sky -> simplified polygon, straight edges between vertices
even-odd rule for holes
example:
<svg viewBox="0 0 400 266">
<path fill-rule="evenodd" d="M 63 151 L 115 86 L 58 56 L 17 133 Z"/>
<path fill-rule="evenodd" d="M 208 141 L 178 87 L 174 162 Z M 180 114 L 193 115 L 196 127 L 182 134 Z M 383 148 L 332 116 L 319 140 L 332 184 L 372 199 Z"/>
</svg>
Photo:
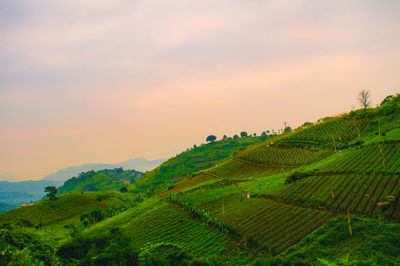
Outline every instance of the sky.
<svg viewBox="0 0 400 266">
<path fill-rule="evenodd" d="M 19 179 L 39 179 L 64 167 L 86 163 L 114 163 L 137 157 L 145 157 L 149 159 L 168 158 L 196 144 L 203 143 L 208 135 L 213 134 L 220 138 L 225 134 L 231 136 L 242 131 L 259 134 L 263 131 L 282 128 L 285 121 L 294 128 L 307 121 L 315 121 L 322 117 L 336 115 L 358 108 L 357 95 L 361 89 L 370 90 L 374 106 L 380 103 L 386 95 L 400 93 L 400 1 L 340 0 L 334 1 L 306 0 L 141 0 L 64 0 L 1 0 L 0 5 L 0 173 Z"/>
</svg>

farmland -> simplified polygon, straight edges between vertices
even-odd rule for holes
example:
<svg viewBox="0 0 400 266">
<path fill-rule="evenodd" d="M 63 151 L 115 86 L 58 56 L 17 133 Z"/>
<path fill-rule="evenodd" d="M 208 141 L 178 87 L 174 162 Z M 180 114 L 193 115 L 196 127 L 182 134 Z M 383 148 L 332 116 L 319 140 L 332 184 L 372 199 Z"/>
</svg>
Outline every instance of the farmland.
<svg viewBox="0 0 400 266">
<path fill-rule="evenodd" d="M 236 158 L 248 161 L 261 164 L 265 164 L 273 166 L 299 166 L 311 163 L 321 159 L 327 156 L 333 152 L 328 149 L 313 149 L 298 147 L 279 147 L 266 145 L 266 146 L 244 153 L 242 153 Z"/>
<path fill-rule="evenodd" d="M 158 168 L 137 178 L 126 171 L 125 181 L 94 172 L 65 182 L 80 191 L 85 187 L 119 189 L 123 183 L 130 183 L 126 193 L 111 191 L 66 193 L 53 202 L 47 199 L 0 215 L 0 222 L 3 234 L 25 239 L 29 233 L 32 237 L 25 252 L 33 259 L 41 261 L 51 257 L 55 265 L 73 264 L 84 265 L 102 264 L 125 265 L 130 263 L 142 265 L 158 264 L 265 265 L 287 265 L 362 264 L 395 265 L 400 259 L 398 254 L 400 211 L 400 124 L 394 110 L 400 110 L 400 97 L 384 106 L 357 111 L 331 118 L 322 119 L 315 123 L 276 136 L 227 139 L 192 148 L 172 158 Z M 0 240 L 0 246 L 10 248 L 12 252 L 2 261 L 11 261 L 20 251 L 19 242 L 13 242 L 7 237 Z M 42 238 L 55 247 L 50 249 L 42 243 L 43 255 L 32 252 Z M 99 213 L 104 215 L 99 219 L 87 220 Z"/>
<path fill-rule="evenodd" d="M 289 142 L 296 142 L 314 144 L 332 143 L 334 138 L 337 142 L 342 142 L 349 141 L 359 136 L 364 128 L 366 127 L 369 121 L 370 117 L 366 115 L 353 114 L 353 116 L 349 115 L 342 117 L 332 118 L 328 118 L 314 125 L 312 125 L 296 132 L 295 132 L 289 136 L 282 138 L 282 142 L 288 141 Z"/>
</svg>

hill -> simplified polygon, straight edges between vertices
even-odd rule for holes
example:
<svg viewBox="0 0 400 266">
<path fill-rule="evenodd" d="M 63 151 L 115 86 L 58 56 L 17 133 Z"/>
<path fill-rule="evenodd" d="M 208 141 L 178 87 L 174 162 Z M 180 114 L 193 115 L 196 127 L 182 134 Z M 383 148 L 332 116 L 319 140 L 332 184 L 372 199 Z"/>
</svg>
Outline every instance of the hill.
<svg viewBox="0 0 400 266">
<path fill-rule="evenodd" d="M 130 159 L 126 161 L 120 163 L 114 164 L 85 164 L 78 166 L 72 166 L 64 168 L 56 172 L 51 174 L 44 177 L 43 180 L 50 180 L 65 181 L 73 177 L 78 175 L 82 172 L 94 171 L 98 170 L 107 169 L 123 168 L 143 172 L 149 171 L 155 168 L 165 161 L 167 159 L 149 160 L 141 157 L 141 158 Z"/>
<path fill-rule="evenodd" d="M 201 170 L 206 169 L 222 162 L 231 157 L 233 153 L 252 145 L 263 141 L 267 137 L 249 137 L 245 138 L 239 138 L 235 139 L 229 138 L 211 143 L 205 144 L 198 146 L 194 145 L 193 148 L 187 150 L 168 160 L 155 169 L 146 173 L 143 177 L 137 179 L 128 189 L 134 192 L 138 192 L 156 189 L 160 189 L 161 185 L 167 187 L 189 176 L 191 176 Z"/>
<path fill-rule="evenodd" d="M 400 116 L 400 95 L 380 107 L 359 110 L 335 117 L 322 119 L 311 125 L 265 139 L 249 138 L 222 141 L 197 147 L 180 154 L 136 180 L 128 187 L 131 193 L 107 192 L 81 192 L 62 195 L 55 203 L 47 200 L 0 215 L 0 220 L 5 234 L 13 236 L 17 239 L 24 238 L 24 229 L 33 234 L 31 242 L 38 241 L 43 245 L 43 239 L 50 239 L 52 249 L 45 254 L 59 264 L 146 265 L 219 265 L 223 264 L 232 265 L 398 265 L 400 261 L 399 249 L 400 229 Z M 16 257 L 23 249 L 4 236 L 0 241 L 0 247 L 10 245 L 12 250 L 6 259 Z M 36 228 L 41 215 L 46 217 L 48 233 Z M 96 206 L 111 206 L 111 201 L 119 212 L 99 212 Z M 25 256 L 32 260 L 46 261 L 28 248 Z M 107 199 L 102 199 L 102 193 L 111 193 Z"/>
<path fill-rule="evenodd" d="M 119 190 L 123 187 L 126 187 L 132 182 L 136 179 L 142 177 L 143 173 L 133 170 L 124 170 L 121 168 L 117 168 L 113 169 L 108 169 L 96 171 L 91 171 L 83 173 L 80 173 L 78 177 L 73 177 L 65 182 L 62 186 L 58 188 L 59 194 L 64 194 L 70 192 L 90 191 L 113 190 Z"/>
</svg>

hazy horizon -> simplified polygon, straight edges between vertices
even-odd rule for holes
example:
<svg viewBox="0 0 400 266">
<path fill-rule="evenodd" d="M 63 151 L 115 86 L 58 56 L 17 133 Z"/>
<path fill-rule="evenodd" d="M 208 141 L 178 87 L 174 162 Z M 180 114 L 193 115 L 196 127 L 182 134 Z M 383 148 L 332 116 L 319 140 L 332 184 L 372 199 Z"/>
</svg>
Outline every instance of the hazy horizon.
<svg viewBox="0 0 400 266">
<path fill-rule="evenodd" d="M 161 1 L 94 1 L 6 0 L 0 2 L 0 173 L 6 173 L 19 180 L 40 178 L 68 166 L 89 163 L 116 163 L 138 157 L 153 159 L 168 158 L 196 144 L 204 143 L 207 135 L 214 134 L 220 139 L 224 134 L 231 136 L 244 130 L 250 133 L 282 128 L 285 121 L 294 128 L 305 122 L 358 109 L 357 94 L 362 89 L 370 90 L 373 106 L 379 104 L 386 95 L 400 93 L 400 1 L 259 1 L 185 1 L 181 0 Z"/>
</svg>

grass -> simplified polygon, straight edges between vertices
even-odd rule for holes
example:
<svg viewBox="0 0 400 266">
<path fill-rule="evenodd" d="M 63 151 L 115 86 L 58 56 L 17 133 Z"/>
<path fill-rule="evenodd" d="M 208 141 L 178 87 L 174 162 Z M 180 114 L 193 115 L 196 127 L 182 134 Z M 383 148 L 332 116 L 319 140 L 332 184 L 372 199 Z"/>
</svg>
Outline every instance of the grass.
<svg viewBox="0 0 400 266">
<path fill-rule="evenodd" d="M 349 236 L 349 229 L 346 217 L 338 217 L 330 221 L 325 225 L 279 256 L 285 261 L 289 261 L 294 264 L 315 265 L 400 265 L 400 224 L 390 223 L 381 220 L 381 226 L 376 219 L 363 218 L 356 216 L 351 216 L 351 223 L 353 235 Z"/>
</svg>

